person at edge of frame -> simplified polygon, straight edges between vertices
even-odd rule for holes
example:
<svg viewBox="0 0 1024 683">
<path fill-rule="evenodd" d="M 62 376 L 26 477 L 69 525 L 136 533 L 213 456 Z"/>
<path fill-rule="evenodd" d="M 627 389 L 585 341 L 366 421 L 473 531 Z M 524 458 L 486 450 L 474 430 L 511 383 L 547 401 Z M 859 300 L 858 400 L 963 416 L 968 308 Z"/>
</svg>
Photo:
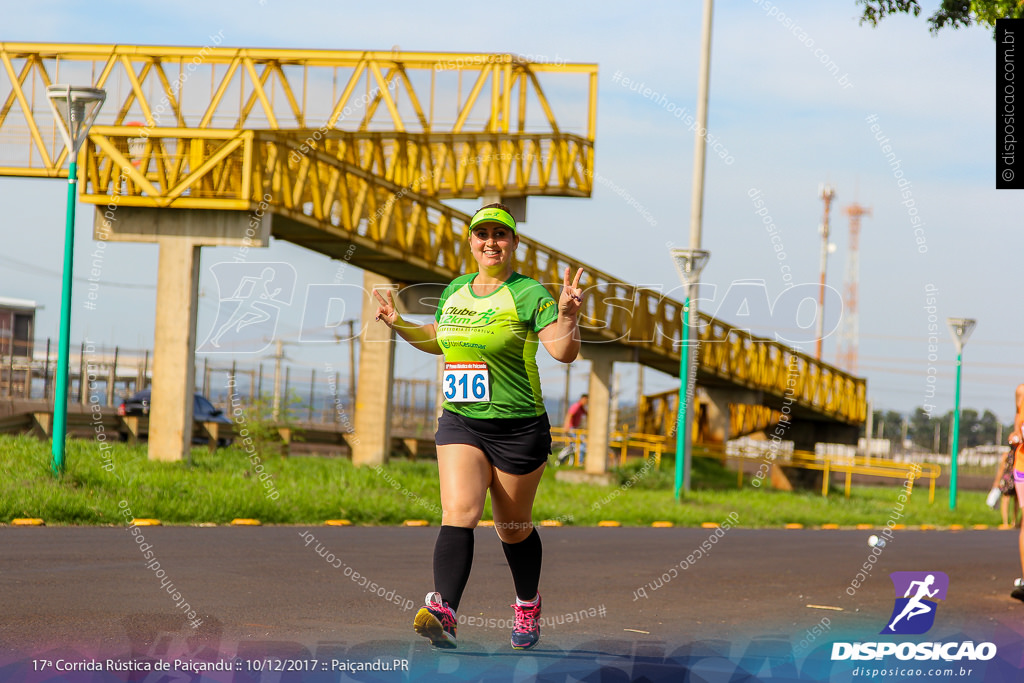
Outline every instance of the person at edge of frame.
<svg viewBox="0 0 1024 683">
<path fill-rule="evenodd" d="M 1019 384 L 1015 392 L 1015 417 L 1013 427 L 1008 439 L 1010 446 L 1014 448 L 1013 478 L 1018 504 L 1024 511 L 1024 443 L 1022 439 L 1024 424 L 1024 384 Z M 1017 578 L 1014 583 L 1014 587 L 1010 596 L 1024 602 L 1024 578 Z M 1019 536 L 1019 549 L 1022 571 L 1024 577 L 1024 524 L 1022 526 Z"/>
</svg>

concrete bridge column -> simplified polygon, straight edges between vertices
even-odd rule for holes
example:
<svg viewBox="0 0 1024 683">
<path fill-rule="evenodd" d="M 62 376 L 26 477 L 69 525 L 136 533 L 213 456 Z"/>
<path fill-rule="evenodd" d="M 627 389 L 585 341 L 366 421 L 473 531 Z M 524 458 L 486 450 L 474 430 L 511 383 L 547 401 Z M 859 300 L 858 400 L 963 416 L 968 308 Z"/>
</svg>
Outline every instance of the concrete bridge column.
<svg viewBox="0 0 1024 683">
<path fill-rule="evenodd" d="M 760 405 L 764 400 L 761 392 L 744 389 L 732 389 L 720 387 L 707 387 L 703 389 L 706 396 L 705 407 L 705 414 L 707 418 L 705 437 L 710 443 L 723 444 L 734 437 L 734 427 L 731 423 L 731 417 L 730 404 Z M 742 424 L 736 427 L 742 430 Z"/>
<path fill-rule="evenodd" d="M 156 317 L 151 397 L 159 397 L 159 400 L 151 400 L 149 448 L 149 460 L 179 461 L 191 448 L 195 362 L 196 313 L 199 285 L 200 246 L 187 238 L 173 237 L 160 240 L 157 282 Z"/>
<path fill-rule="evenodd" d="M 391 391 L 394 379 L 394 363 L 395 333 L 385 324 L 374 319 L 378 304 L 373 292 L 375 288 L 383 290 L 393 286 L 393 280 L 365 270 L 363 280 L 365 293 L 361 319 L 362 331 L 356 399 L 354 427 L 352 438 L 352 460 L 355 465 L 376 465 L 386 463 L 390 449 L 390 427 L 392 412 Z"/>
<path fill-rule="evenodd" d="M 585 472 L 589 475 L 601 475 L 607 472 L 607 456 L 610 438 L 609 426 L 611 393 L 614 365 L 615 361 L 626 362 L 632 360 L 632 353 L 625 349 L 612 349 L 600 344 L 585 344 L 581 349 L 580 355 L 591 363 L 590 377 L 588 390 L 587 443 L 584 464 Z"/>
<path fill-rule="evenodd" d="M 703 390 L 706 397 L 705 408 L 705 413 L 707 420 L 705 437 L 708 442 L 719 444 L 725 444 L 731 436 L 731 418 L 729 406 L 730 400 L 729 392 L 721 389 L 708 387 Z"/>
<path fill-rule="evenodd" d="M 193 425 L 193 400 L 200 251 L 202 246 L 237 246 L 247 248 L 267 246 L 271 230 L 271 215 L 262 203 L 254 212 L 202 209 L 178 209 L 110 205 L 98 206 L 94 215 L 94 238 L 102 241 L 155 243 L 159 245 L 151 411 L 149 425 L 149 460 L 181 461 L 190 450 Z"/>
</svg>

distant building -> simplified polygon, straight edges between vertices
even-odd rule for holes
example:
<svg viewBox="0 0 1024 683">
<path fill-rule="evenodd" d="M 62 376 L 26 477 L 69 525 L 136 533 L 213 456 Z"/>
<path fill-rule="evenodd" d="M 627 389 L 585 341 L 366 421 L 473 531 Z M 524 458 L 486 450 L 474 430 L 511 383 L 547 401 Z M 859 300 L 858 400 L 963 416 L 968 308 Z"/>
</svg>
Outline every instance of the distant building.
<svg viewBox="0 0 1024 683">
<path fill-rule="evenodd" d="M 36 302 L 28 300 L 0 297 L 0 356 L 11 356 L 25 358 L 31 358 L 33 351 L 33 343 L 35 328 L 35 314 L 38 307 Z"/>
</svg>

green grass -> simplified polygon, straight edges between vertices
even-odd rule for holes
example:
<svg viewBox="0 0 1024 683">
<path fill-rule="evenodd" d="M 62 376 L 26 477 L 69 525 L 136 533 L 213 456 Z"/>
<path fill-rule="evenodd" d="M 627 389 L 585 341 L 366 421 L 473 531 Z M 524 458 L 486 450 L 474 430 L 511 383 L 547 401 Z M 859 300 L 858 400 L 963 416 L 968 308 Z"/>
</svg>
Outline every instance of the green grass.
<svg viewBox="0 0 1024 683">
<path fill-rule="evenodd" d="M 344 518 L 361 525 L 396 525 L 407 519 L 424 519 L 437 526 L 440 522 L 436 462 L 395 460 L 380 470 L 354 467 L 347 459 L 304 456 L 285 458 L 274 455 L 258 462 L 239 449 L 193 449 L 191 462 L 164 463 L 148 461 L 146 447 L 115 444 L 104 450 L 96 441 L 69 440 L 64 477 L 57 479 L 50 473 L 50 444 L 31 438 L 0 435 L 0 524 L 21 517 L 38 517 L 50 524 L 89 525 L 124 524 L 126 509 L 136 518 L 159 518 L 164 524 L 227 523 L 236 518 L 256 518 L 271 524 L 321 524 L 324 520 Z M 736 488 L 736 475 L 712 459 L 694 459 L 694 490 L 680 503 L 673 500 L 673 462 L 666 459 L 659 470 L 637 462 L 615 472 L 619 485 L 597 486 L 555 481 L 555 468 L 548 468 L 535 502 L 535 520 L 558 519 L 567 525 L 595 525 L 602 520 L 616 520 L 625 525 L 646 525 L 662 519 L 683 526 L 698 526 L 703 522 L 721 522 L 735 511 L 743 528 L 779 527 L 787 523 L 852 525 L 865 522 L 883 527 L 894 514 L 901 489 L 895 486 L 856 486 L 848 499 L 838 487 L 826 498 L 816 491 L 784 492 L 752 487 Z M 921 481 L 895 522 L 909 525 L 998 524 L 998 514 L 985 506 L 983 492 L 961 491 L 957 511 L 948 510 L 948 491 L 937 489 L 935 503 L 928 504 L 927 482 Z"/>
</svg>

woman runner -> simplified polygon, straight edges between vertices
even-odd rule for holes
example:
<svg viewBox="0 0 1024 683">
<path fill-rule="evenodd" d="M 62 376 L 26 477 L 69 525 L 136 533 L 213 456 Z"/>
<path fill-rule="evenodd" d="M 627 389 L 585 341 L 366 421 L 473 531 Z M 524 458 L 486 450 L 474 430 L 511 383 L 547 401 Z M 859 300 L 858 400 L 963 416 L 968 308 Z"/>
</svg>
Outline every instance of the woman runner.
<svg viewBox="0 0 1024 683">
<path fill-rule="evenodd" d="M 555 359 L 568 364 L 576 359 L 580 346 L 577 318 L 582 301 L 581 268 L 570 283 L 568 266 L 557 304 L 540 283 L 513 271 L 512 260 L 520 239 L 510 210 L 502 204 L 491 204 L 477 211 L 470 223 L 470 248 L 480 270 L 457 277 L 443 290 L 433 324 L 420 325 L 403 320 L 389 291 L 386 299 L 376 292 L 379 303 L 376 316 L 416 349 L 444 356 L 443 388 L 445 399 L 436 434 L 442 516 L 442 525 L 436 541 L 433 560 L 434 589 L 414 618 L 414 629 L 438 648 L 456 647 L 457 612 L 472 567 L 475 531 L 490 490 L 494 524 L 512 574 L 516 595 L 511 643 L 514 649 L 529 649 L 539 641 L 541 600 L 538 590 L 542 560 L 542 542 L 532 523 L 532 505 L 551 448 L 550 425 L 546 416 L 535 357 L 539 341 Z"/>
</svg>

